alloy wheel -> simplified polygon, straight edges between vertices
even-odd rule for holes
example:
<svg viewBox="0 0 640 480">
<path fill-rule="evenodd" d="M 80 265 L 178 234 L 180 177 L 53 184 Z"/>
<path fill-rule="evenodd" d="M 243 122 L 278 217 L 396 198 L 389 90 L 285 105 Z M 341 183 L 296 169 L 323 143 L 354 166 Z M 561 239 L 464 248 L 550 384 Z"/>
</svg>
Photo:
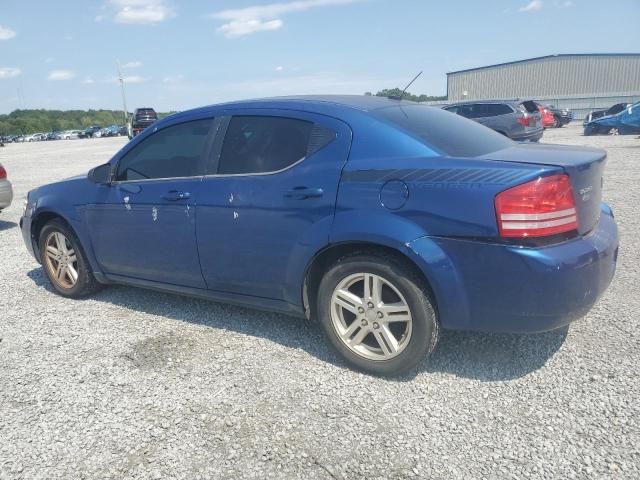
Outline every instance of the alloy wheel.
<svg viewBox="0 0 640 480">
<path fill-rule="evenodd" d="M 74 287 L 78 280 L 78 266 L 76 253 L 69 239 L 62 233 L 58 231 L 54 231 L 47 236 L 45 243 L 45 247 L 46 257 L 45 262 L 51 278 L 59 287 L 66 289 L 70 289 Z"/>
<path fill-rule="evenodd" d="M 410 341 L 412 330 L 412 315 L 407 301 L 398 289 L 389 281 L 378 275 L 370 273 L 357 273 L 348 276 L 338 283 L 331 297 L 331 322 L 339 338 L 345 346 L 355 353 L 370 360 L 388 360 L 395 357 L 404 351 Z"/>
</svg>

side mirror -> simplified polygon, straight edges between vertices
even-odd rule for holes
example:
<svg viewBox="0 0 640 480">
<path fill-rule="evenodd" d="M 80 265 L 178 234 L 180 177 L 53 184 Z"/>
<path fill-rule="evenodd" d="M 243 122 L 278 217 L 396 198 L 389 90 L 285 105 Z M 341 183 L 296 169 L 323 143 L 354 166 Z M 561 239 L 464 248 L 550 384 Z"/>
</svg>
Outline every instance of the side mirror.
<svg viewBox="0 0 640 480">
<path fill-rule="evenodd" d="M 107 163 L 96 167 L 90 170 L 88 174 L 88 179 L 93 182 L 97 184 L 109 184 L 111 181 L 111 164 Z"/>
</svg>

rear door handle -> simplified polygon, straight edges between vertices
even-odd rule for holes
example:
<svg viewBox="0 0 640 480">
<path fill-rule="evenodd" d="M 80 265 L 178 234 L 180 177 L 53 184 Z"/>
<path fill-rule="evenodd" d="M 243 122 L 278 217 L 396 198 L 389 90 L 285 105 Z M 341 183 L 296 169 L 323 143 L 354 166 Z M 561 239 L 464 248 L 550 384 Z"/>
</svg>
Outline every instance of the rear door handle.
<svg viewBox="0 0 640 480">
<path fill-rule="evenodd" d="M 176 201 L 185 200 L 190 198 L 190 194 L 189 192 L 185 192 L 172 190 L 173 191 L 166 192 L 168 193 L 163 196 L 162 195 L 162 199 L 170 201 Z"/>
<path fill-rule="evenodd" d="M 299 186 L 301 187 L 295 187 L 289 190 L 285 194 L 285 198 L 297 199 L 318 198 L 323 196 L 324 192 L 322 188 L 314 188 Z"/>
</svg>

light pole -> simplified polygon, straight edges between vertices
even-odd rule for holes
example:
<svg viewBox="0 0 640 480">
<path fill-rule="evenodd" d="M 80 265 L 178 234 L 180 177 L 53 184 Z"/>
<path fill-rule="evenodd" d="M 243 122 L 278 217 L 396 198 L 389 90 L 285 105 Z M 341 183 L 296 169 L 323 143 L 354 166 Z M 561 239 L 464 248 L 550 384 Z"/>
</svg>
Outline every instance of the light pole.
<svg viewBox="0 0 640 480">
<path fill-rule="evenodd" d="M 126 99 L 124 85 L 124 80 L 121 71 L 119 61 L 117 61 L 117 66 L 119 83 L 120 83 L 122 99 L 123 103 L 123 109 L 125 125 L 128 125 L 128 112 L 126 104 Z"/>
</svg>

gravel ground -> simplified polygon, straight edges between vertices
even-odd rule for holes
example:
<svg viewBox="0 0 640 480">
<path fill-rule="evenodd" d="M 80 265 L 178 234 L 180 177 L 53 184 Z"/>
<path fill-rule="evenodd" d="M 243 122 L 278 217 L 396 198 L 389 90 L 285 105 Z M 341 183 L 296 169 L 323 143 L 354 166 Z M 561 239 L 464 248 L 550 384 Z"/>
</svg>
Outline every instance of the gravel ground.
<svg viewBox="0 0 640 480">
<path fill-rule="evenodd" d="M 546 132 L 544 142 L 600 146 L 610 152 L 605 182 L 605 198 L 614 208 L 621 231 L 619 270 L 611 288 L 588 315 L 564 331 L 526 336 L 445 332 L 433 358 L 413 376 L 390 381 L 350 371 L 326 348 L 318 327 L 288 317 L 132 288 L 112 287 L 85 301 L 66 300 L 52 293 L 38 264 L 26 252 L 17 227 L 23 195 L 34 186 L 83 172 L 104 161 L 124 143 L 124 139 L 98 139 L 10 145 L 0 150 L 0 158 L 15 186 L 15 205 L 0 214 L 0 239 L 4 261 L 0 271 L 0 479 L 26 478 L 224 478 L 385 479 L 408 478 L 640 478 L 640 383 L 638 379 L 640 308 L 640 140 L 633 137 L 582 137 L 578 127 Z"/>
</svg>

